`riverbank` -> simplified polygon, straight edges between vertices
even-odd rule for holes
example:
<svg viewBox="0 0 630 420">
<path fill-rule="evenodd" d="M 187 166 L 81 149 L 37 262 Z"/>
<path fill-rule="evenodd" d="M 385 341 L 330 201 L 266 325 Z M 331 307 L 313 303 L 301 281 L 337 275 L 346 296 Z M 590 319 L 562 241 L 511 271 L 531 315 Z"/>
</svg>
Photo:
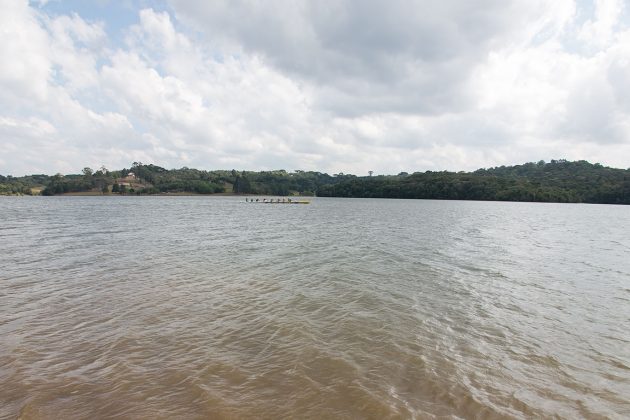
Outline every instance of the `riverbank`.
<svg viewBox="0 0 630 420">
<path fill-rule="evenodd" d="M 192 192 L 165 192 L 157 194 L 145 194 L 127 193 L 123 194 L 113 193 L 104 193 L 96 191 L 85 191 L 83 192 L 72 192 L 55 195 L 58 196 L 226 196 L 249 197 L 268 197 L 273 195 L 267 194 L 247 194 L 228 192 L 204 194 Z M 303 197 L 303 195 L 289 195 L 288 197 Z"/>
</svg>

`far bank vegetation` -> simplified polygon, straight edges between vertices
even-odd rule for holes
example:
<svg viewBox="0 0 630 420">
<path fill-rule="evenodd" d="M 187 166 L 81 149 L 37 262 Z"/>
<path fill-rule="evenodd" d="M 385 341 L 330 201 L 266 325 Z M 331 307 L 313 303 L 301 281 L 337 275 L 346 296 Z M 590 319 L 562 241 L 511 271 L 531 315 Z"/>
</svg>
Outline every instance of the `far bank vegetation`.
<svg viewBox="0 0 630 420">
<path fill-rule="evenodd" d="M 630 204 L 630 169 L 618 169 L 582 161 L 551 160 L 520 165 L 478 169 L 472 172 L 429 171 L 391 175 L 359 176 L 340 173 L 331 175 L 322 172 L 277 170 L 273 171 L 200 170 L 185 167 L 170 170 L 151 164 L 135 162 L 130 167 L 111 171 L 103 166 L 95 171 L 88 167 L 84 168 L 81 174 L 31 175 L 22 177 L 0 176 L 0 195 L 58 195 L 63 194 L 96 195 L 214 194 L 234 194 L 288 196 L 293 195 L 314 195 L 327 197 L 434 199 L 459 200 L 514 201 Z"/>
</svg>

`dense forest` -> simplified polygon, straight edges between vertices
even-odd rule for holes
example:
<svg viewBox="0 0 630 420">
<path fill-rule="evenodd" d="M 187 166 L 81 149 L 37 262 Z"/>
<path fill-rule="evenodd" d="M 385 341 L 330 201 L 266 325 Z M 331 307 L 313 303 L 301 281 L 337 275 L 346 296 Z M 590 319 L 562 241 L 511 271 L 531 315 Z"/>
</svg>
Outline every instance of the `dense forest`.
<svg viewBox="0 0 630 420">
<path fill-rule="evenodd" d="M 131 167 L 113 171 L 103 167 L 95 171 L 88 167 L 84 168 L 81 174 L 61 175 L 34 175 L 22 177 L 0 176 L 0 194 L 53 195 L 77 193 L 137 195 L 169 193 L 174 194 L 178 193 L 209 194 L 224 193 L 273 195 L 277 196 L 300 195 L 312 196 L 322 186 L 344 181 L 349 176 L 339 175 L 332 176 L 324 173 L 300 171 L 289 172 L 282 170 L 256 172 L 252 171 L 221 170 L 209 171 L 187 168 L 168 170 L 157 165 L 134 162 Z"/>
<path fill-rule="evenodd" d="M 129 168 L 111 171 L 103 167 L 95 171 L 86 167 L 81 174 L 65 175 L 33 175 L 21 177 L 0 176 L 0 194 L 54 195 L 71 193 L 135 195 L 173 193 L 213 194 L 217 193 L 258 194 L 281 196 L 296 195 L 313 195 L 329 197 L 403 198 L 424 199 L 518 201 L 601 203 L 630 204 L 630 170 L 611 168 L 583 161 L 552 160 L 513 166 L 504 166 L 467 172 L 432 171 L 361 177 L 339 173 L 333 175 L 309 171 L 247 171 L 225 170 L 208 171 L 186 168 L 169 170 L 155 165 L 136 162 Z"/>
<path fill-rule="evenodd" d="M 334 185 L 323 186 L 317 192 L 319 196 L 394 198 L 507 201 L 608 203 L 613 204 L 630 204 L 630 170 L 615 169 L 582 161 L 571 162 L 564 160 L 553 160 L 547 164 L 543 161 L 521 165 L 483 169 L 472 172 L 428 172 L 390 176 L 364 177 L 344 181 Z"/>
</svg>

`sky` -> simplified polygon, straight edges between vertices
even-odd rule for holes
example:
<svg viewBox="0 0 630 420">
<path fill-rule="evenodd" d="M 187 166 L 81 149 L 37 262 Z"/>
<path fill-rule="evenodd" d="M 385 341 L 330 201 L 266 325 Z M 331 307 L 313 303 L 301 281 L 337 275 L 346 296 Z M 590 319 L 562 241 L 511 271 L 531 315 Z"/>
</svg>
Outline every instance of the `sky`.
<svg viewBox="0 0 630 420">
<path fill-rule="evenodd" d="M 151 163 L 168 168 L 228 169 L 247 170 L 295 169 L 363 175 L 436 170 L 466 170 L 552 159 L 585 160 L 619 168 L 630 168 L 630 0 L 387 0 L 206 0 L 46 0 L 1 0 L 0 5 L 0 175 L 79 173 L 83 167 L 121 169 L 135 162 Z"/>
</svg>

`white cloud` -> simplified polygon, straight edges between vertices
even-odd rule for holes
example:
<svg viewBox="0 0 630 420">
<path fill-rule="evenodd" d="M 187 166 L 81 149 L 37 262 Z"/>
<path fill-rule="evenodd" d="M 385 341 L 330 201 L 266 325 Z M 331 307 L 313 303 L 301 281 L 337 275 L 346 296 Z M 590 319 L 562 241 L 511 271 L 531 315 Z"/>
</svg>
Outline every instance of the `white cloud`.
<svg viewBox="0 0 630 420">
<path fill-rule="evenodd" d="M 97 97 L 100 84 L 97 63 L 106 42 L 106 36 L 102 24 L 86 22 L 77 15 L 50 17 L 30 7 L 26 1 L 9 0 L 3 3 L 0 24 L 3 35 L 0 40 L 0 124 L 0 144 L 6 157 L 3 161 L 7 168 L 0 168 L 0 172 L 12 172 L 16 174 L 67 171 L 75 171 L 86 164 L 95 166 L 108 161 L 105 151 L 116 141 L 125 149 L 125 143 L 136 136 L 126 116 L 114 111 L 95 111 L 95 103 L 82 102 L 83 97 Z"/>
<path fill-rule="evenodd" d="M 25 1 L 8 0 L 3 2 L 0 17 L 0 95 L 3 105 L 13 108 L 25 102 L 36 101 L 45 101 L 48 93 L 48 81 L 51 70 L 51 61 L 49 55 L 50 40 L 44 28 L 42 28 L 37 19 L 36 14 Z"/>
<path fill-rule="evenodd" d="M 102 24 L 89 24 L 75 14 L 71 16 L 61 16 L 45 22 L 50 34 L 50 55 L 51 63 L 57 70 L 54 77 L 58 78 L 60 83 L 73 92 L 88 88 L 92 88 L 98 84 L 97 61 L 102 54 L 107 37 Z"/>
<path fill-rule="evenodd" d="M 0 173 L 78 171 L 84 166 L 123 167 L 135 160 L 171 167 L 259 169 L 273 168 L 386 173 L 432 169 L 467 169 L 555 158 L 595 160 L 626 168 L 630 159 L 630 29 L 623 21 L 624 5 L 621 0 L 596 1 L 594 15 L 583 18 L 584 10 L 572 0 L 484 0 L 474 3 L 449 0 L 438 3 L 423 0 L 390 2 L 347 0 L 332 3 L 300 0 L 194 2 L 190 0 L 171 0 L 171 9 L 160 11 L 148 8 L 137 11 L 138 22 L 118 34 L 107 32 L 112 22 L 89 21 L 74 13 L 50 15 L 45 5 L 32 6 L 25 0 L 6 0 L 0 14 L 0 146 L 12 157 L 0 159 Z"/>
<path fill-rule="evenodd" d="M 618 23 L 624 7 L 623 0 L 595 0 L 595 15 L 593 19 L 589 19 L 582 27 L 579 33 L 579 39 L 583 40 L 595 47 L 600 48 L 605 48 L 614 35 L 615 28 Z"/>
</svg>

